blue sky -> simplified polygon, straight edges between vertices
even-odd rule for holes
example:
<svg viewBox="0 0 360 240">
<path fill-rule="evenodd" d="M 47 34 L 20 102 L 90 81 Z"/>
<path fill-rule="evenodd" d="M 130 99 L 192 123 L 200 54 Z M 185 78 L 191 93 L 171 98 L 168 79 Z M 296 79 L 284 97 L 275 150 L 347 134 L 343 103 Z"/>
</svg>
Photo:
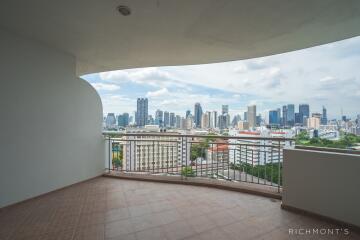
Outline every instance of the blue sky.
<svg viewBox="0 0 360 240">
<path fill-rule="evenodd" d="M 243 114 L 249 104 L 256 104 L 259 113 L 264 114 L 269 110 L 279 108 L 284 104 L 292 103 L 296 105 L 300 103 L 309 103 L 311 112 L 320 112 L 323 105 L 328 109 L 329 118 L 339 117 L 342 109 L 345 115 L 353 117 L 360 113 L 360 37 L 354 38 L 320 46 L 297 51 L 260 58 L 220 63 L 169 67 L 156 67 L 121 70 L 93 74 L 81 76 L 86 80 L 99 92 L 103 105 L 104 113 L 113 112 L 117 114 L 125 112 L 133 114 L 136 108 L 136 97 L 145 97 L 149 98 L 149 114 L 153 115 L 156 109 L 173 112 L 184 116 L 187 109 L 193 111 L 195 102 L 200 102 L 204 111 L 221 110 L 221 104 L 229 104 L 230 115 Z"/>
</svg>

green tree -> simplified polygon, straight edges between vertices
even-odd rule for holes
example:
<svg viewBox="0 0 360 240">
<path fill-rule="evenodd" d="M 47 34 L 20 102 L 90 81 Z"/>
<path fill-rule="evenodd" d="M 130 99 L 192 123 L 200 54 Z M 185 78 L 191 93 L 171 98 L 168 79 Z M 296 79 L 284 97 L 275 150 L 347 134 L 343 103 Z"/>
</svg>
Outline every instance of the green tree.
<svg viewBox="0 0 360 240">
<path fill-rule="evenodd" d="M 113 167 L 117 169 L 118 170 L 120 168 L 122 168 L 123 162 L 121 161 L 123 160 L 118 157 L 114 157 L 112 161 L 113 165 Z"/>
<path fill-rule="evenodd" d="M 193 167 L 188 166 L 187 167 L 183 167 L 181 170 L 181 175 L 183 176 L 190 177 L 194 177 L 195 175 L 195 173 L 193 169 L 191 168 Z"/>
</svg>

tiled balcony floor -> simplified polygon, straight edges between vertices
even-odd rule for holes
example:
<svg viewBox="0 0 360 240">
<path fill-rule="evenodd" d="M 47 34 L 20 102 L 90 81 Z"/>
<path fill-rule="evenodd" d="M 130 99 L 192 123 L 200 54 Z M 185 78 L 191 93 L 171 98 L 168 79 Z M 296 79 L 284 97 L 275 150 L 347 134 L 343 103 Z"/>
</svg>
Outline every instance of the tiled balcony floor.
<svg viewBox="0 0 360 240">
<path fill-rule="evenodd" d="M 307 235 L 303 236 L 291 236 L 287 233 L 289 228 L 338 228 L 333 225 L 307 217 L 288 212 L 280 209 L 280 201 L 252 195 L 210 188 L 182 185 L 136 181 L 100 177 L 11 207 L 0 211 L 0 240 L 12 239 L 41 240 L 45 239 L 54 240 L 61 239 L 92 240 L 113 239 L 125 240 L 198 239 L 214 239 L 218 240 L 251 239 L 360 239 L 360 235 L 353 233 L 349 236 L 340 235 L 334 236 Z"/>
</svg>

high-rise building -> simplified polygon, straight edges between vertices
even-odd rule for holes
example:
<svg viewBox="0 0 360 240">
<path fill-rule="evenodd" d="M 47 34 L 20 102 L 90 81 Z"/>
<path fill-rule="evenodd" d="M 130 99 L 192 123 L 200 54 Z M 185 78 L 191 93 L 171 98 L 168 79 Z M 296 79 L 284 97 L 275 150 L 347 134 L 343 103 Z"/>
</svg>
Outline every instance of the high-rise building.
<svg viewBox="0 0 360 240">
<path fill-rule="evenodd" d="M 207 112 L 202 115 L 201 124 L 201 128 L 205 129 L 209 128 L 209 119 L 210 115 L 209 112 Z"/>
<path fill-rule="evenodd" d="M 155 123 L 155 121 L 152 115 L 148 115 L 148 117 L 147 124 L 152 125 L 156 124 Z"/>
<path fill-rule="evenodd" d="M 175 113 L 170 113 L 170 127 L 175 127 L 176 121 L 175 117 Z"/>
<path fill-rule="evenodd" d="M 121 127 L 127 127 L 129 124 L 129 115 L 128 113 L 124 113 L 120 115 L 118 115 L 118 126 Z"/>
<path fill-rule="evenodd" d="M 170 127 L 170 115 L 168 111 L 164 111 L 164 121 L 163 119 L 164 123 L 164 127 Z"/>
<path fill-rule="evenodd" d="M 321 125 L 327 125 L 327 111 L 325 107 L 323 105 L 322 112 L 321 121 Z"/>
<path fill-rule="evenodd" d="M 213 111 L 211 115 L 211 122 L 210 120 L 211 126 L 209 127 L 213 128 L 217 128 L 218 126 L 218 116 L 217 111 Z"/>
<path fill-rule="evenodd" d="M 295 108 L 294 104 L 288 104 L 287 107 L 287 125 L 290 126 L 294 126 L 295 120 Z"/>
<path fill-rule="evenodd" d="M 240 115 L 238 114 L 236 115 L 235 115 L 231 123 L 232 126 L 235 127 L 239 124 L 238 123 L 241 119 Z"/>
<path fill-rule="evenodd" d="M 175 126 L 175 127 L 179 129 L 181 128 L 181 116 L 180 115 L 176 115 L 175 119 L 176 117 Z"/>
<path fill-rule="evenodd" d="M 259 126 L 261 125 L 262 119 L 261 115 L 257 115 L 256 118 L 256 125 Z"/>
<path fill-rule="evenodd" d="M 221 114 L 218 118 L 218 128 L 221 130 L 228 128 L 228 127 L 227 120 L 228 122 L 227 116 L 229 116 L 225 114 Z"/>
<path fill-rule="evenodd" d="M 187 109 L 185 118 L 186 118 L 192 113 L 190 112 L 192 111 L 188 110 Z"/>
<path fill-rule="evenodd" d="M 249 127 L 252 128 L 256 127 L 256 105 L 250 105 L 252 106 L 248 106 L 247 117 L 248 121 L 247 122 L 249 123 Z"/>
<path fill-rule="evenodd" d="M 238 129 L 241 130 L 249 130 L 249 123 L 245 121 L 239 121 L 238 124 Z"/>
<path fill-rule="evenodd" d="M 155 116 L 155 124 L 161 127 L 163 126 L 163 111 L 162 111 L 158 109 L 157 111 L 156 109 Z"/>
<path fill-rule="evenodd" d="M 247 121 L 248 120 L 248 116 L 246 115 L 248 115 L 246 111 L 244 113 L 244 121 Z"/>
<path fill-rule="evenodd" d="M 136 122 L 137 126 L 143 127 L 144 126 L 147 124 L 148 116 L 148 99 L 146 98 L 138 98 L 137 101 L 137 107 L 136 118 Z"/>
<path fill-rule="evenodd" d="M 282 108 L 282 112 L 281 125 L 286 126 L 287 126 L 287 111 L 288 113 L 287 107 L 285 104 Z"/>
<path fill-rule="evenodd" d="M 222 114 L 228 114 L 229 112 L 229 106 L 227 105 L 222 105 Z"/>
<path fill-rule="evenodd" d="M 303 123 L 303 118 L 301 113 L 295 113 L 295 121 L 294 121 L 296 125 L 302 125 Z"/>
<path fill-rule="evenodd" d="M 315 129 L 319 129 L 320 125 L 320 119 L 321 118 L 317 117 L 312 116 L 314 117 L 309 117 L 307 120 L 307 127 L 310 128 Z"/>
<path fill-rule="evenodd" d="M 195 120 L 194 118 L 195 126 L 196 128 L 200 128 L 201 126 L 202 112 L 203 114 L 202 109 L 202 108 L 200 104 L 201 103 L 196 103 L 194 108 Z"/>
<path fill-rule="evenodd" d="M 106 118 L 105 120 L 106 128 L 114 128 L 116 125 L 116 121 L 115 114 L 113 113 L 108 113 Z"/>
<path fill-rule="evenodd" d="M 185 129 L 192 129 L 194 124 L 194 119 L 192 115 L 190 113 L 186 119 L 186 125 Z"/>
<path fill-rule="evenodd" d="M 181 117 L 180 124 L 180 129 L 187 129 L 187 118 Z"/>
<path fill-rule="evenodd" d="M 309 104 L 299 104 L 299 113 L 303 116 L 301 117 L 306 118 L 310 117 L 310 111 Z"/>
<path fill-rule="evenodd" d="M 277 110 L 273 110 L 269 111 L 269 125 L 278 125 L 280 124 L 280 120 L 279 111 Z"/>
</svg>

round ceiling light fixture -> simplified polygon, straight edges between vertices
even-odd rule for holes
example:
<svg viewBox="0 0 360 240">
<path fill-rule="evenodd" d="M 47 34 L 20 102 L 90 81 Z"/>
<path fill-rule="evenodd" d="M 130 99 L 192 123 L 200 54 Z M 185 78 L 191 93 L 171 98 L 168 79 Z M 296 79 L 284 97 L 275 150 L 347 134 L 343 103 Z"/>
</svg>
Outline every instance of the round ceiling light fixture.
<svg viewBox="0 0 360 240">
<path fill-rule="evenodd" d="M 117 9 L 121 15 L 126 16 L 130 15 L 131 13 L 131 9 L 127 6 L 121 5 L 117 7 Z"/>
</svg>

